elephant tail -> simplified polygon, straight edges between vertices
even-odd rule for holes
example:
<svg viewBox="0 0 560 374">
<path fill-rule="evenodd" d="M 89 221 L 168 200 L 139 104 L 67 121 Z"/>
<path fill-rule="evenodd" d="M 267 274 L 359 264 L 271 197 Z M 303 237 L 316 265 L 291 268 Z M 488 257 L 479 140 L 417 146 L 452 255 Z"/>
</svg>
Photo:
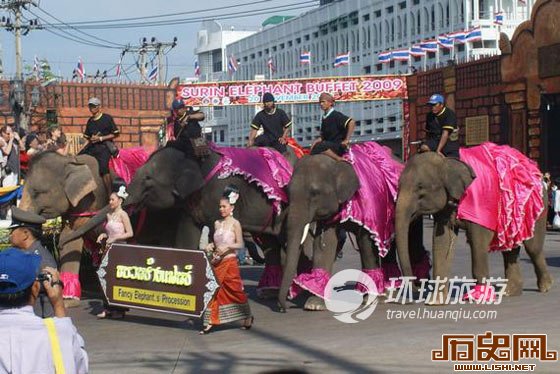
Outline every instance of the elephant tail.
<svg viewBox="0 0 560 374">
<path fill-rule="evenodd" d="M 106 206 L 97 212 L 95 216 L 90 219 L 83 225 L 73 231 L 68 235 L 60 238 L 59 247 L 62 247 L 68 243 L 81 237 L 94 228 L 103 223 L 106 218 L 107 213 L 111 210 L 108 204 Z"/>
</svg>

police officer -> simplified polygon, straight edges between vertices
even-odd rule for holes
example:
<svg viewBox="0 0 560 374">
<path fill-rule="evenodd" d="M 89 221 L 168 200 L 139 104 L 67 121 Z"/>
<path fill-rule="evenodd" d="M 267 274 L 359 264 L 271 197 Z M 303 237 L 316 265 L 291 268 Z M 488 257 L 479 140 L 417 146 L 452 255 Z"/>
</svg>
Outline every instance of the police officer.
<svg viewBox="0 0 560 374">
<path fill-rule="evenodd" d="M 459 153 L 458 130 L 456 116 L 454 111 L 445 106 L 443 96 L 439 94 L 433 94 L 430 98 L 427 104 L 431 107 L 431 112 L 427 114 L 426 125 L 426 137 L 420 149 L 420 152 L 433 151 L 445 157 L 454 157 L 459 158 Z"/>
<path fill-rule="evenodd" d="M 11 208 L 12 214 L 12 224 L 7 228 L 11 231 L 9 238 L 12 245 L 27 253 L 31 253 L 41 256 L 41 261 L 40 268 L 43 269 L 46 267 L 57 268 L 56 262 L 52 254 L 42 245 L 40 240 L 42 236 L 42 224 L 46 222 L 45 218 L 36 214 L 22 210 L 14 206 Z M 51 317 L 55 314 L 51 305 L 41 294 L 35 305 L 35 313 L 42 318 Z"/>
<path fill-rule="evenodd" d="M 205 119 L 205 115 L 198 108 L 190 106 L 186 106 L 182 99 L 178 98 L 173 101 L 172 105 L 172 109 L 175 115 L 173 117 L 173 132 L 177 148 L 181 149 L 188 157 L 195 158 L 194 149 L 190 139 L 202 138 L 202 129 L 199 121 L 203 121 Z"/>
<path fill-rule="evenodd" d="M 257 113 L 252 122 L 247 145 L 249 147 L 255 145 L 259 147 L 270 147 L 274 148 L 279 152 L 284 154 L 287 150 L 286 145 L 292 122 L 286 113 L 281 109 L 276 107 L 273 94 L 266 92 L 262 98 L 264 109 Z M 257 137 L 257 131 L 262 128 L 263 133 Z"/>
</svg>

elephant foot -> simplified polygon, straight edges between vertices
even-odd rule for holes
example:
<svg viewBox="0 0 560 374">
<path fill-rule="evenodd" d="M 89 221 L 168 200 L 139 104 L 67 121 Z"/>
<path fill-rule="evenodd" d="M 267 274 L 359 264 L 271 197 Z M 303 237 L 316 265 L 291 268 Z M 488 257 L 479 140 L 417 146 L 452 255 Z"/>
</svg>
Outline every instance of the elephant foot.
<svg viewBox="0 0 560 374">
<path fill-rule="evenodd" d="M 307 300 L 304 306 L 304 310 L 313 311 L 321 311 L 326 310 L 326 306 L 324 300 L 321 298 L 316 296 L 312 296 L 307 299 Z"/>
<path fill-rule="evenodd" d="M 279 289 L 260 289 L 262 290 L 257 290 L 257 297 L 262 300 L 264 300 L 277 299 L 278 297 Z"/>
<path fill-rule="evenodd" d="M 519 296 L 522 294 L 523 284 L 522 282 L 518 282 L 510 280 L 508 280 L 508 281 L 505 293 L 506 296 Z"/>
<path fill-rule="evenodd" d="M 551 289 L 554 282 L 553 278 L 547 273 L 547 274 L 541 277 L 538 282 L 538 286 L 539 292 L 547 292 Z"/>
<path fill-rule="evenodd" d="M 80 304 L 80 300 L 78 299 L 71 298 L 69 299 L 64 299 L 63 301 L 66 308 L 74 308 L 79 306 Z"/>
</svg>

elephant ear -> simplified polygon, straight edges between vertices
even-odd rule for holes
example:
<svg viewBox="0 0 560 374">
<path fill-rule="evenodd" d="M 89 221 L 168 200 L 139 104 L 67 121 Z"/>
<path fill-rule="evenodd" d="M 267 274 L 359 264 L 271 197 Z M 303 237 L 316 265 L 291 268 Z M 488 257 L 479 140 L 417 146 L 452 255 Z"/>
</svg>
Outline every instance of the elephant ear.
<svg viewBox="0 0 560 374">
<path fill-rule="evenodd" d="M 69 162 L 65 168 L 65 175 L 64 190 L 67 198 L 74 207 L 78 205 L 81 200 L 87 195 L 95 190 L 97 186 L 90 169 L 87 165 L 76 162 Z"/>
<path fill-rule="evenodd" d="M 466 189 L 472 182 L 476 176 L 472 168 L 468 165 L 456 159 L 448 158 L 446 161 L 444 179 L 445 188 L 449 197 L 455 201 L 459 201 Z"/>
<path fill-rule="evenodd" d="M 334 170 L 336 187 L 338 202 L 340 204 L 350 199 L 359 188 L 359 182 L 356 174 L 353 168 L 349 163 L 345 162 L 336 162 Z"/>
<path fill-rule="evenodd" d="M 203 187 L 205 183 L 200 169 L 197 164 L 197 167 L 184 167 L 180 172 L 174 184 L 173 189 L 173 193 L 181 200 L 185 199 L 193 193 Z"/>
</svg>

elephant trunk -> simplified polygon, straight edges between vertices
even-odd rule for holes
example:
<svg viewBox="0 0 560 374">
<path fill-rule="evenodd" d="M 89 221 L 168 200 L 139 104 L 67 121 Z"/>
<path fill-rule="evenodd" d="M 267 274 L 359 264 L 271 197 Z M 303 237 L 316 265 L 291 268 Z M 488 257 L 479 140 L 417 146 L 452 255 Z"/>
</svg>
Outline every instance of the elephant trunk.
<svg viewBox="0 0 560 374">
<path fill-rule="evenodd" d="M 410 225 L 413 219 L 413 217 L 416 211 L 416 204 L 410 193 L 404 193 L 400 192 L 397 200 L 395 220 L 397 252 L 403 276 L 413 276 L 409 251 L 409 235 Z"/>
<path fill-rule="evenodd" d="M 285 313 L 286 309 L 286 300 L 292 281 L 296 274 L 301 251 L 301 242 L 305 232 L 305 229 L 311 221 L 307 214 L 301 214 L 301 212 L 305 212 L 308 210 L 296 204 L 294 206 L 298 206 L 297 212 L 293 211 L 292 206 L 288 212 L 287 223 L 287 238 L 286 255 L 281 286 L 279 291 L 278 300 L 280 311 Z"/>
<path fill-rule="evenodd" d="M 102 223 L 106 218 L 107 213 L 110 211 L 110 207 L 111 206 L 107 205 L 97 212 L 95 216 L 90 219 L 84 224 L 67 236 L 61 237 L 59 242 L 59 246 L 62 247 L 66 244 L 83 236 L 89 231 L 93 229 Z"/>
</svg>

